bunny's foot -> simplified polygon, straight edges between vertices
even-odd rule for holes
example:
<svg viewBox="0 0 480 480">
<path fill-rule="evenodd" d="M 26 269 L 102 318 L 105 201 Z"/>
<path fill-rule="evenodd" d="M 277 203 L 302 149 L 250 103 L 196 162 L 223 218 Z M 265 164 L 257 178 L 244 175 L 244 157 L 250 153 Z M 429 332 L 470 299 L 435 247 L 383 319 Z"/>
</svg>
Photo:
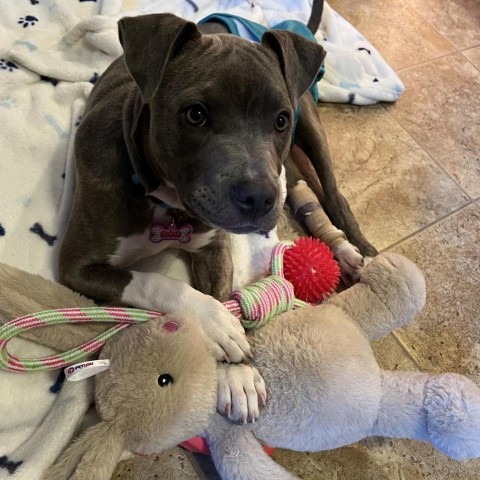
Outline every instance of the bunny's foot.
<svg viewBox="0 0 480 480">
<path fill-rule="evenodd" d="M 430 440 L 433 446 L 445 454 L 457 460 L 480 457 L 480 390 L 470 379 L 458 374 L 449 373 L 435 376 L 428 381 L 425 391 L 424 407 L 427 412 L 427 427 Z"/>
</svg>

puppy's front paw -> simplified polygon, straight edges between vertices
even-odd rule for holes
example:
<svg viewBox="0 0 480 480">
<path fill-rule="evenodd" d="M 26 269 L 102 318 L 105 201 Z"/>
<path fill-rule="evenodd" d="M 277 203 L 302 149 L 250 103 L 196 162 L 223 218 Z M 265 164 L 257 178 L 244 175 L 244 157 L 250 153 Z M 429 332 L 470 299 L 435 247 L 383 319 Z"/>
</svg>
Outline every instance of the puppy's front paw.
<svg viewBox="0 0 480 480">
<path fill-rule="evenodd" d="M 202 327 L 211 346 L 213 352 L 217 361 L 238 362 L 242 361 L 246 357 L 251 357 L 251 352 L 250 345 L 245 334 L 245 330 L 238 319 L 228 311 L 224 305 L 212 297 L 201 294 L 202 296 L 200 301 L 194 305 L 195 309 L 195 315 Z"/>
<path fill-rule="evenodd" d="M 359 281 L 361 272 L 364 266 L 364 258 L 359 252 L 357 248 L 348 242 L 344 242 L 335 252 L 334 258 L 338 261 L 341 272 L 341 277 L 346 286 L 350 286 Z"/>
<path fill-rule="evenodd" d="M 241 364 L 233 365 L 218 363 L 218 398 L 217 409 L 219 413 L 226 415 L 234 422 L 248 423 L 246 421 L 255 422 L 259 415 L 259 401 L 262 405 L 266 405 L 267 394 L 265 384 L 263 379 L 256 368 L 250 365 Z"/>
</svg>

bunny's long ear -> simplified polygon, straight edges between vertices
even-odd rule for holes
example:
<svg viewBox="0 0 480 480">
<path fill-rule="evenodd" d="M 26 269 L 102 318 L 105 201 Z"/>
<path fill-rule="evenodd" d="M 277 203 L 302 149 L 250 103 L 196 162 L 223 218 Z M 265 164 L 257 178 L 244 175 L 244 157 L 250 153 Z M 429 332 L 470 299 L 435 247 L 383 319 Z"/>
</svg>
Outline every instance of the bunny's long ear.
<svg viewBox="0 0 480 480">
<path fill-rule="evenodd" d="M 89 428 L 65 450 L 57 460 L 42 476 L 42 480 L 110 480 L 116 466 L 122 454 L 124 446 L 123 437 L 116 427 L 105 422 L 102 422 Z"/>
<path fill-rule="evenodd" d="M 70 307 L 92 307 L 97 306 L 93 301 L 79 294 L 60 284 L 0 262 L 0 325 L 21 316 L 46 310 Z M 53 326 L 43 327 L 25 331 L 21 336 L 40 344 L 61 351 L 65 351 L 75 347 L 84 342 L 89 340 L 110 327 L 110 325 L 100 324 L 62 324 Z"/>
</svg>

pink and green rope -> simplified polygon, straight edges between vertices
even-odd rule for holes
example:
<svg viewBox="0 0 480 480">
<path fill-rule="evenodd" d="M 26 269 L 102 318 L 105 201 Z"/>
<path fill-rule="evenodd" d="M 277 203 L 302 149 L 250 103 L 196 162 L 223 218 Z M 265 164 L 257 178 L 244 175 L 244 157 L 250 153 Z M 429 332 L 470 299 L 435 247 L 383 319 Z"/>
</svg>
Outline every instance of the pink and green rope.
<svg viewBox="0 0 480 480">
<path fill-rule="evenodd" d="M 136 309 L 113 307 L 89 307 L 85 308 L 69 308 L 50 310 L 18 318 L 0 327 L 0 367 L 7 370 L 20 372 L 35 371 L 45 371 L 63 368 L 79 361 L 101 349 L 108 339 L 131 324 L 146 322 L 163 315 L 157 312 Z M 64 323 L 91 323 L 89 322 L 106 323 L 117 323 L 113 327 L 103 332 L 87 342 L 66 352 L 43 358 L 22 359 L 8 352 L 7 345 L 12 338 L 30 329 Z"/>
<path fill-rule="evenodd" d="M 108 339 L 120 331 L 135 323 L 143 323 L 162 316 L 162 313 L 132 308 L 110 307 L 87 307 L 85 308 L 67 308 L 45 311 L 18 318 L 0 327 L 0 368 L 17 372 L 49 371 L 66 367 L 80 361 L 101 349 Z M 223 304 L 237 317 L 245 328 L 260 328 L 276 315 L 298 307 L 306 306 L 309 304 L 295 298 L 293 287 L 283 276 L 283 254 L 293 244 L 281 241 L 272 251 L 271 268 L 271 275 L 247 287 L 233 292 L 232 299 Z M 8 352 L 7 345 L 12 338 L 30 329 L 65 323 L 91 323 L 115 323 L 115 325 L 87 342 L 66 352 L 44 358 L 20 358 Z"/>
<path fill-rule="evenodd" d="M 285 251 L 293 245 L 291 242 L 280 242 L 274 248 L 272 252 L 271 265 L 270 269 L 271 275 L 245 288 L 239 290 L 235 290 L 232 294 L 232 307 L 227 301 L 226 305 L 230 310 L 234 309 L 233 301 L 238 303 L 239 309 L 235 309 L 232 313 L 236 314 L 241 320 L 242 325 L 247 329 L 256 328 L 260 328 L 275 316 L 294 308 L 308 305 L 307 303 L 295 298 L 293 285 L 289 281 L 284 278 L 283 269 L 283 256 Z"/>
</svg>

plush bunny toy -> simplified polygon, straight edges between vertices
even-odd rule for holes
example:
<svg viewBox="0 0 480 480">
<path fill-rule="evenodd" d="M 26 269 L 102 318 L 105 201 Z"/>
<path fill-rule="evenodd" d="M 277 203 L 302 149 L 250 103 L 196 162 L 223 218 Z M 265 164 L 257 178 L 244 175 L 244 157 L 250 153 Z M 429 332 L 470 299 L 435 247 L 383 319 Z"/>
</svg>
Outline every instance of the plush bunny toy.
<svg viewBox="0 0 480 480">
<path fill-rule="evenodd" d="M 291 311 L 278 316 L 251 338 L 254 355 L 253 363 L 266 381 L 269 400 L 255 423 L 237 425 L 216 413 L 217 365 L 194 318 L 169 315 L 143 324 L 131 326 L 108 342 L 100 356 L 111 360 L 111 369 L 96 376 L 96 402 L 102 421 L 87 430 L 64 451 L 57 461 L 44 475 L 44 480 L 109 480 L 124 448 L 141 455 L 158 452 L 196 435 L 203 435 L 207 438 L 215 464 L 222 478 L 233 480 L 295 479 L 263 452 L 261 444 L 301 451 L 317 451 L 341 447 L 371 435 L 426 440 L 443 453 L 455 459 L 480 457 L 480 389 L 465 377 L 455 374 L 430 375 L 418 372 L 390 372 L 379 369 L 369 343 L 411 320 L 423 306 L 425 297 L 425 281 L 417 267 L 400 254 L 384 253 L 369 262 L 361 274 L 359 283 L 321 305 Z M 42 289 L 51 296 L 61 286 L 45 281 Z M 231 365 L 229 369 L 240 369 L 243 365 Z M 62 287 L 64 303 L 67 289 Z"/>
</svg>

